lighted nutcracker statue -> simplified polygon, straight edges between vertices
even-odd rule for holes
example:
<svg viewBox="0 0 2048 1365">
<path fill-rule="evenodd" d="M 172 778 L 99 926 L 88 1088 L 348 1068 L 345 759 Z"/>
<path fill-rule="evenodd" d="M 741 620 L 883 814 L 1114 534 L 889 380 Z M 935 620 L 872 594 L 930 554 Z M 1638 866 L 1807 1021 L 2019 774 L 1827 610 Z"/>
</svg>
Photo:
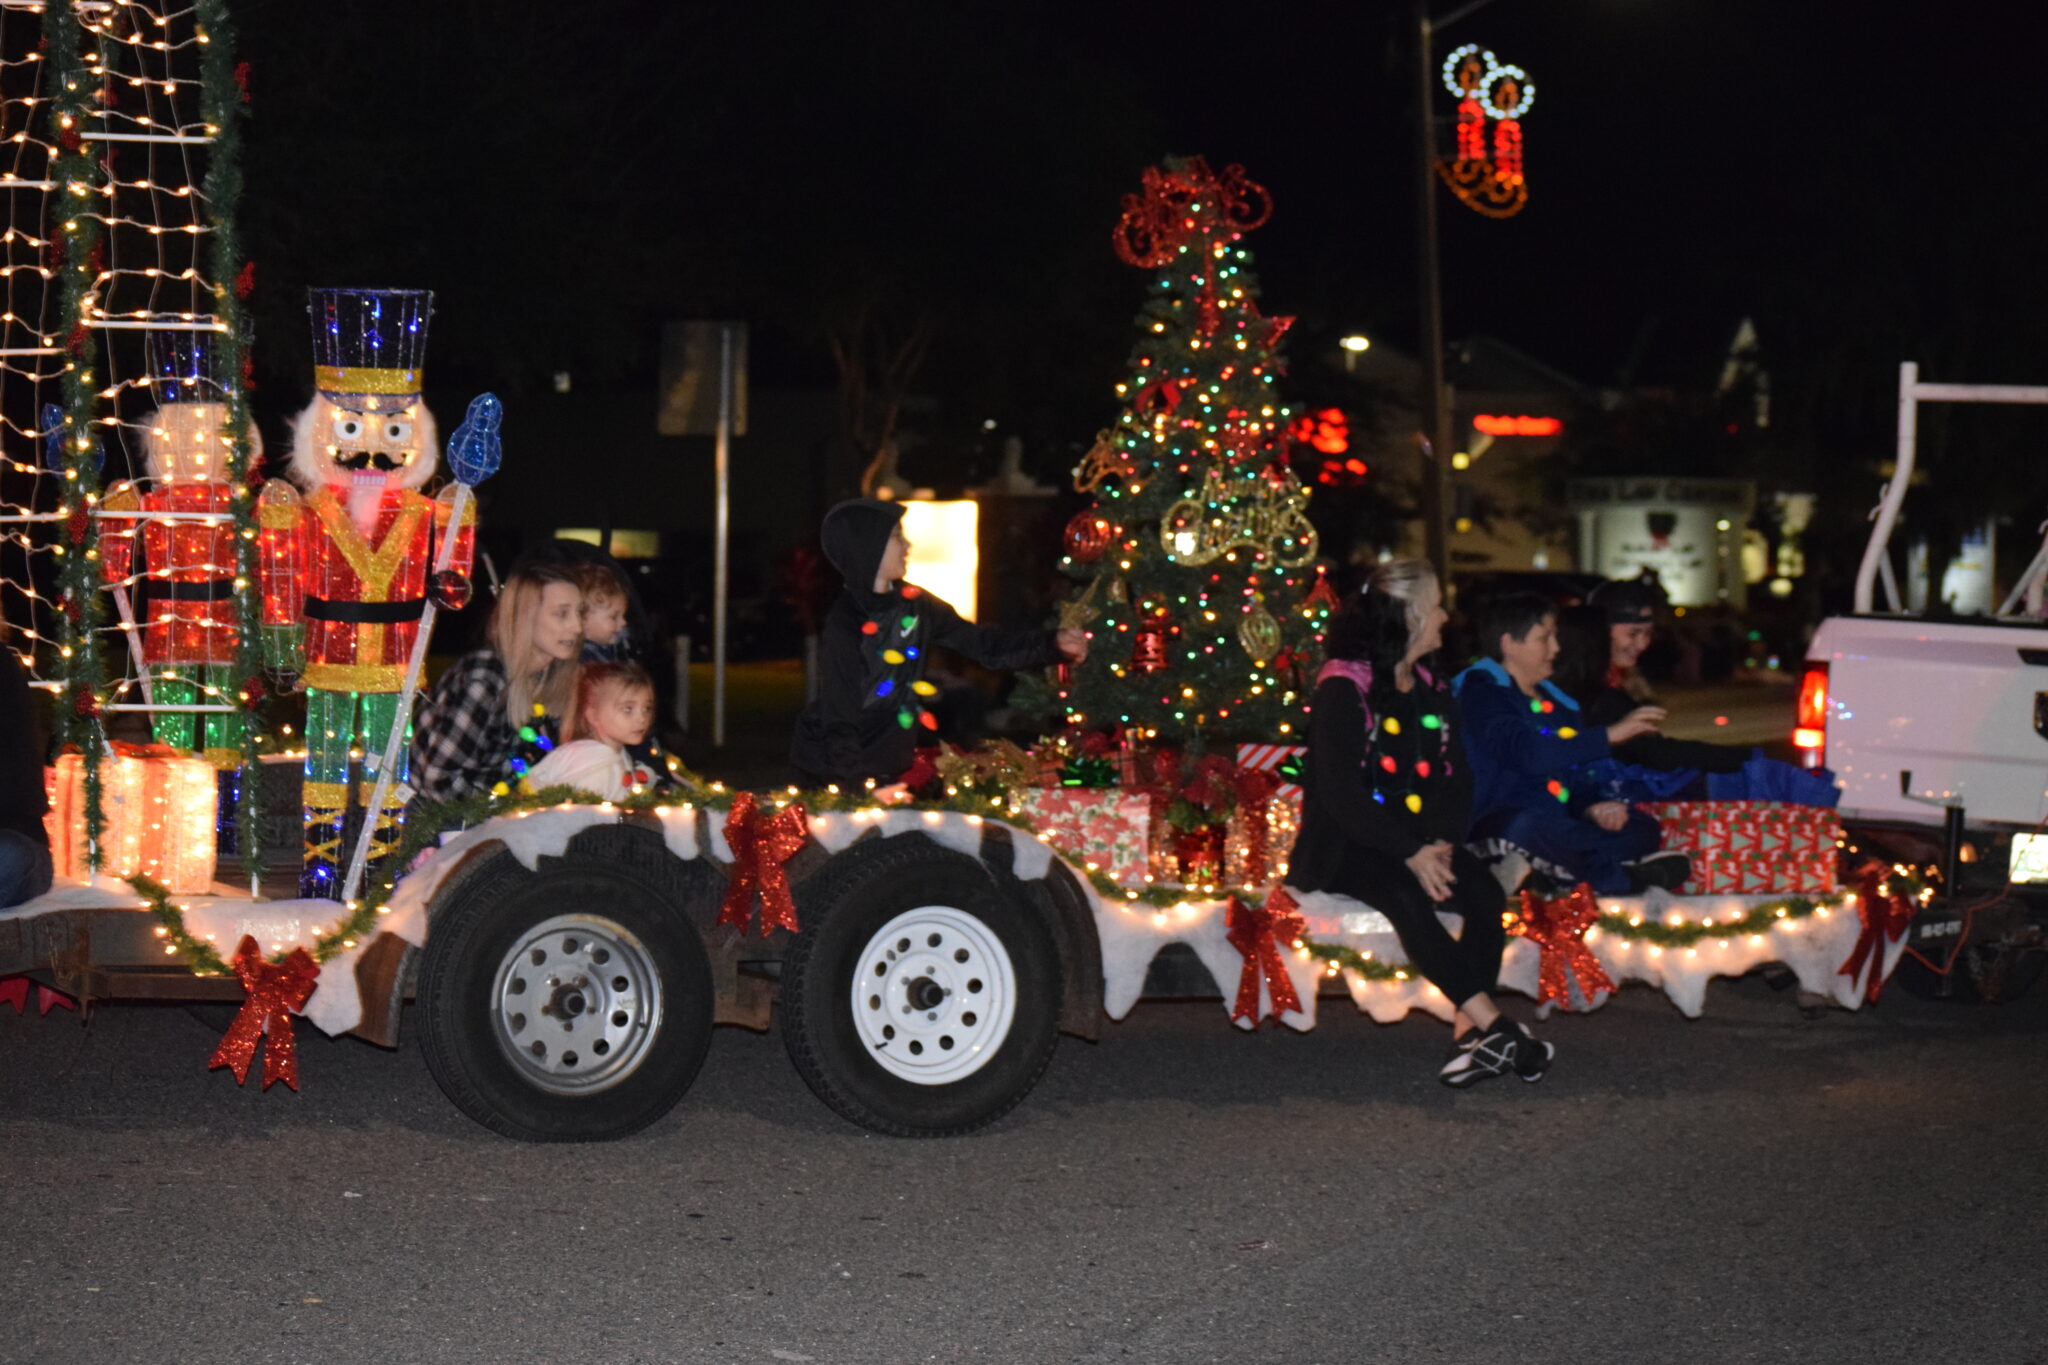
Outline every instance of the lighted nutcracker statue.
<svg viewBox="0 0 2048 1365">
<path fill-rule="evenodd" d="M 460 516 L 446 570 L 434 582 L 456 607 L 466 600 L 474 549 L 474 505 L 452 485 L 437 499 L 420 491 L 437 470 L 438 440 L 434 419 L 422 400 L 422 366 L 433 295 L 421 290 L 310 289 L 316 396 L 295 422 L 289 467 L 290 481 L 267 481 L 258 500 L 264 658 L 269 669 L 302 674 L 307 697 L 302 896 L 339 896 L 343 831 L 354 776 L 356 803 L 374 825 L 367 848 L 373 865 L 397 843 L 407 799 L 407 743 L 397 744 L 394 769 L 378 800 L 377 767 L 401 718 L 408 665 L 425 610 L 437 538 L 447 536 L 459 500 Z"/>
<path fill-rule="evenodd" d="M 143 443 L 149 488 L 124 481 L 111 488 L 102 504 L 101 569 L 147 678 L 154 739 L 160 744 L 201 754 L 224 774 L 240 770 L 243 726 L 233 671 L 237 642 L 233 487 L 225 477 L 230 450 L 226 379 L 215 372 L 215 338 L 209 332 L 151 333 L 147 346 L 151 389 L 159 408 L 144 419 Z M 172 709 L 221 706 L 227 710 Z"/>
</svg>

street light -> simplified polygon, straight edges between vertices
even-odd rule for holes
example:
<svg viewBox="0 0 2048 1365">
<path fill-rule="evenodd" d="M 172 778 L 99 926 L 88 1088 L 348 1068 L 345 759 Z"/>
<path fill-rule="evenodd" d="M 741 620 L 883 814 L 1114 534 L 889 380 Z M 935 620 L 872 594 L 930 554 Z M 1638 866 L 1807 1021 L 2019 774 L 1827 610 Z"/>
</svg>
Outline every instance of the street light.
<svg viewBox="0 0 2048 1365">
<path fill-rule="evenodd" d="M 1450 590 L 1447 515 L 1449 504 L 1452 442 L 1450 406 L 1444 378 L 1444 341 L 1439 269 L 1435 139 L 1432 100 L 1435 81 L 1434 33 L 1485 6 L 1492 0 L 1470 0 L 1438 20 L 1431 18 L 1429 0 L 1414 0 L 1418 60 L 1416 70 L 1418 244 L 1421 314 L 1421 411 L 1426 469 L 1421 485 L 1426 554 L 1447 594 Z"/>
<path fill-rule="evenodd" d="M 1370 339 L 1362 335 L 1353 334 L 1342 337 L 1338 343 L 1345 353 L 1345 366 L 1347 374 L 1355 372 L 1356 356 L 1370 349 L 1371 343 Z"/>
</svg>

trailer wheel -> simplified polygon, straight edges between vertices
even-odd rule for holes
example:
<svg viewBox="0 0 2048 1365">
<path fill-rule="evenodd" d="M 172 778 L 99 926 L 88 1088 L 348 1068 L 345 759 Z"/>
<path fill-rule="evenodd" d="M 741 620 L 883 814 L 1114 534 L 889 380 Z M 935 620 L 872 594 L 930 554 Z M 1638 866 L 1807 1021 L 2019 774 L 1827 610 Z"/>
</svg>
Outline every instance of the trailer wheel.
<svg viewBox="0 0 2048 1365">
<path fill-rule="evenodd" d="M 421 968 L 419 998 L 425 1058 L 438 1084 L 460 1110 L 496 1132 L 527 1141 L 599 1141 L 630 1135 L 665 1115 L 688 1089 L 704 1061 L 712 1030 L 713 988 L 705 947 L 659 867 L 552 858 L 531 874 L 505 853 L 436 911 Z"/>
<path fill-rule="evenodd" d="M 872 1131 L 894 1136 L 930 1137 L 964 1134 L 993 1122 L 1021 1102 L 1043 1074 L 1055 1049 L 1062 985 L 1060 960 L 1052 932 L 1031 907 L 1005 892 L 984 866 L 919 839 L 904 839 L 835 873 L 829 868 L 803 898 L 806 923 L 784 961 L 779 1003 L 784 1041 L 804 1081 L 833 1111 Z"/>
</svg>

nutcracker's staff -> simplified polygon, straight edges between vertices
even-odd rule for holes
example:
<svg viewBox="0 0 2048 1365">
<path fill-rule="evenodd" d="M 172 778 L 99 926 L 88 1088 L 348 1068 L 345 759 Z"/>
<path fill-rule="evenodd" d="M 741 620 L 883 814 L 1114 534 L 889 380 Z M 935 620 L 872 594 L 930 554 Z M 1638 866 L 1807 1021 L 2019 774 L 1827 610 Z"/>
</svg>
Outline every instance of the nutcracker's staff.
<svg viewBox="0 0 2048 1365">
<path fill-rule="evenodd" d="M 497 471 L 501 457 L 502 403 L 488 392 L 470 401 L 463 421 L 448 443 L 446 454 L 457 484 L 445 533 L 440 538 L 433 567 L 434 576 L 448 569 L 474 487 Z M 430 576 L 428 595 L 412 648 L 401 697 L 377 770 L 372 798 L 365 809 L 361 829 L 344 884 L 343 902 L 354 902 L 361 888 L 377 819 L 389 790 L 400 747 L 409 732 L 411 715 L 437 609 L 433 580 Z"/>
<path fill-rule="evenodd" d="M 124 635 L 129 645 L 145 706 L 154 706 L 152 682 L 144 657 L 142 642 L 125 585 L 113 584 L 111 590 Z M 60 405 L 46 404 L 39 410 L 44 432 L 45 466 L 50 473 L 61 478 L 65 469 L 65 412 Z M 99 459 L 103 468 L 105 452 L 99 451 Z"/>
</svg>

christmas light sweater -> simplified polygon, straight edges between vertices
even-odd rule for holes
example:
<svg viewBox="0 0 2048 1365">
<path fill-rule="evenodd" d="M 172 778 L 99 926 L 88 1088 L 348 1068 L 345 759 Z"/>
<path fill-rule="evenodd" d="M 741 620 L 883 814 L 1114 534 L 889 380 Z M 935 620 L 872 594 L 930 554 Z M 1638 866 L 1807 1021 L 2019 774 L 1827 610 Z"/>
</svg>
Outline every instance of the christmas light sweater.
<svg viewBox="0 0 2048 1365">
<path fill-rule="evenodd" d="M 1504 809 L 1560 809 L 1574 815 L 1605 795 L 1597 791 L 1578 791 L 1568 785 L 1572 768 L 1610 756 L 1606 730 L 1585 718 L 1574 700 L 1548 681 L 1537 683 L 1534 696 L 1523 693 L 1501 663 L 1484 658 L 1456 676 L 1454 690 L 1469 733 L 1474 786 L 1473 813 L 1474 823 Z"/>
<path fill-rule="evenodd" d="M 1401 862 L 1432 842 L 1461 843 L 1469 823 L 1471 780 L 1461 735 L 1464 726 L 1449 689 L 1421 668 L 1414 687 L 1405 693 L 1391 686 L 1373 686 L 1362 664 L 1335 661 L 1325 666 L 1312 700 L 1308 750 L 1303 766 L 1302 824 L 1289 860 L 1288 885 L 1304 891 L 1324 890 L 1370 897 L 1370 889 L 1346 885 L 1346 854 L 1360 846 Z"/>
<path fill-rule="evenodd" d="M 827 614 L 821 631 L 818 693 L 798 717 L 790 759 L 804 782 L 860 786 L 870 777 L 880 785 L 896 781 L 911 767 L 920 734 L 929 738 L 938 723 L 928 707 L 940 690 L 924 676 L 932 647 L 952 649 L 991 669 L 1012 669 L 1044 665 L 1060 657 L 1053 630 L 1007 631 L 966 623 L 948 603 L 905 582 L 883 593 L 872 590 L 890 538 L 903 513 L 900 505 L 860 498 L 837 505 L 827 516 L 821 531 L 824 552 L 846 579 L 846 588 Z"/>
</svg>

